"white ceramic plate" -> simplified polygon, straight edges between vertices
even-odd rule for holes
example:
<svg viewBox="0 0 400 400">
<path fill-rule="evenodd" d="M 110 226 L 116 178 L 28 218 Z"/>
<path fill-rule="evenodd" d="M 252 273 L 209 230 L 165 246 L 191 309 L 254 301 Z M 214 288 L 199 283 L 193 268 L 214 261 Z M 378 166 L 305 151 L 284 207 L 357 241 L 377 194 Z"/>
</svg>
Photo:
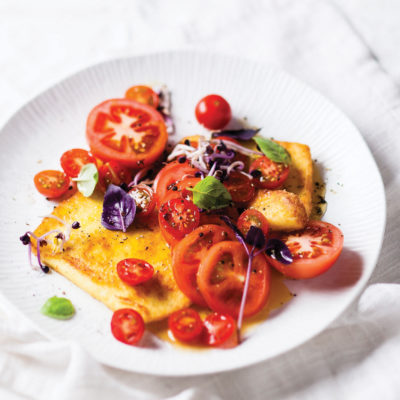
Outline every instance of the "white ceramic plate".
<svg viewBox="0 0 400 400">
<path fill-rule="evenodd" d="M 1 130 L 0 170 L 1 196 L 0 219 L 2 226 L 0 237 L 0 290 L 6 298 L 47 336 L 56 339 L 77 341 L 97 359 L 106 364 L 132 371 L 161 375 L 180 376 L 210 373 L 238 368 L 276 356 L 303 343 L 320 332 L 342 313 L 362 289 L 374 269 L 381 245 L 385 223 L 385 202 L 382 181 L 375 163 L 363 139 L 352 123 L 331 103 L 302 83 L 282 72 L 241 59 L 193 52 L 172 52 L 105 62 L 75 74 L 40 95 L 17 112 Z M 85 122 L 91 107 L 108 98 L 121 97 L 131 84 L 165 82 L 171 90 L 173 97 L 173 114 L 177 129 L 177 138 L 202 131 L 194 119 L 194 105 L 203 96 L 210 93 L 218 93 L 229 99 L 235 117 L 246 117 L 251 124 L 262 127 L 264 136 L 308 144 L 322 169 L 327 186 L 328 209 L 324 219 L 341 227 L 345 237 L 343 252 L 334 268 L 320 278 L 299 282 L 289 281 L 288 286 L 298 296 L 251 332 L 245 342 L 233 350 L 186 351 L 150 338 L 146 341 L 153 344 L 142 348 L 126 346 L 113 339 L 109 327 L 111 311 L 56 273 L 45 275 L 31 270 L 27 261 L 27 250 L 17 238 L 28 229 L 33 229 L 40 221 L 39 217 L 52 210 L 52 205 L 35 191 L 32 180 L 35 173 L 43 169 L 59 169 L 59 156 L 69 148 L 85 146 Z M 55 295 L 67 295 L 77 307 L 77 315 L 68 322 L 50 319 L 40 314 L 39 310 L 46 298 Z"/>
</svg>

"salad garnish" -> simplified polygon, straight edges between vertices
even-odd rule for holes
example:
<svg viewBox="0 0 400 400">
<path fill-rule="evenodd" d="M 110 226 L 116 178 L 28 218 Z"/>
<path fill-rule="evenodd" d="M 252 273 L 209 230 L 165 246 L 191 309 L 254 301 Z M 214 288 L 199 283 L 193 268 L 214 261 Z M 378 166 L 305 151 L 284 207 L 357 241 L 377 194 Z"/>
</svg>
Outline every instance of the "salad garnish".
<svg viewBox="0 0 400 400">
<path fill-rule="evenodd" d="M 188 189 L 193 192 L 193 203 L 201 209 L 210 210 L 218 209 L 226 207 L 230 204 L 232 199 L 230 194 L 223 184 L 219 180 L 212 176 L 208 176 L 198 182 L 192 189 Z"/>
<path fill-rule="evenodd" d="M 72 178 L 72 180 L 77 182 L 77 186 L 79 191 L 86 197 L 90 197 L 93 193 L 97 184 L 99 177 L 98 171 L 96 166 L 93 162 L 88 164 L 84 165 L 81 169 L 77 178 Z"/>
<path fill-rule="evenodd" d="M 212 135 L 213 138 L 218 138 L 218 136 L 221 136 L 230 137 L 234 139 L 241 140 L 249 140 L 258 133 L 261 129 L 262 128 L 257 128 L 259 129 L 245 129 L 229 130 L 225 130 L 217 132 L 214 132 Z"/>
<path fill-rule="evenodd" d="M 273 141 L 259 136 L 253 138 L 253 139 L 259 147 L 265 156 L 266 156 L 271 160 L 278 163 L 282 163 L 288 165 L 291 163 L 291 157 L 287 150 L 284 147 Z"/>
</svg>

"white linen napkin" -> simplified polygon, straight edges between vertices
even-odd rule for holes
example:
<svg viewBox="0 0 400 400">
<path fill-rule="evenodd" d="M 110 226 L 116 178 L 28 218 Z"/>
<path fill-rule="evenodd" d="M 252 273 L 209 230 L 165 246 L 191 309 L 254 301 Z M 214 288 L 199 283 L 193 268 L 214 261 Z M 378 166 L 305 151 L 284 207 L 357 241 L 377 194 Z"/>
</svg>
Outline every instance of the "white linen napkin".
<svg viewBox="0 0 400 400">
<path fill-rule="evenodd" d="M 148 51 L 180 47 L 200 48 L 239 55 L 282 67 L 319 90 L 345 111 L 361 130 L 379 166 L 385 185 L 388 207 L 388 223 L 381 257 L 367 289 L 346 313 L 325 331 L 309 342 L 281 356 L 242 370 L 210 376 L 189 378 L 161 378 L 125 372 L 101 365 L 95 361 L 75 342 L 51 342 L 44 338 L 14 312 L 5 299 L 0 298 L 0 399 L 7 399 L 170 399 L 377 399 L 398 399 L 400 391 L 400 271 L 399 267 L 400 253 L 400 176 L 397 172 L 400 155 L 400 95 L 396 80 L 399 76 L 400 57 L 393 57 L 398 50 L 394 41 L 390 51 L 390 38 L 400 38 L 400 30 L 387 31 L 378 19 L 374 27 L 374 16 L 400 15 L 400 9 L 395 0 L 355 0 L 319 1 L 315 0 L 225 1 L 200 0 L 190 1 L 126 1 L 114 2 L 85 0 L 61 1 L 57 10 L 50 1 L 22 2 L 26 8 L 20 14 L 11 0 L 4 0 L 0 8 L 0 40 L 5 59 L 0 59 L 6 77 L 0 78 L 0 87 L 13 96 L 15 106 L 31 94 L 80 66 L 102 59 Z M 21 36 L 20 21 L 36 40 L 36 45 Z M 37 51 L 43 58 L 37 65 L 29 68 L 21 63 L 23 59 L 38 60 Z M 12 110 L 3 95 L 0 101 L 1 110 Z M 17 54 L 13 45 L 23 50 L 24 56 Z M 375 35 L 374 28 L 381 30 Z"/>
</svg>

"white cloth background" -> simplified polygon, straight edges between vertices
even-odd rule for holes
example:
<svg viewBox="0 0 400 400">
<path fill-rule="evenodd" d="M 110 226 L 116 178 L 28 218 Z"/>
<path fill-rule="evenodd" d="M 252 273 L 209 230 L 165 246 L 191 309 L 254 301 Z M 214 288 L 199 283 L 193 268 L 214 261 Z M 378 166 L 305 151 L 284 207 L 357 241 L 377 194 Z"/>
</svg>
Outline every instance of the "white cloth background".
<svg viewBox="0 0 400 400">
<path fill-rule="evenodd" d="M 400 156 L 400 24 L 400 3 L 396 0 L 194 0 L 150 1 L 62 0 L 56 1 L 0 0 L 0 124 L 32 96 L 69 74 L 99 61 L 153 51 L 179 48 L 198 48 L 233 54 L 280 66 L 322 92 L 347 113 L 362 132 L 378 164 L 384 180 L 388 205 L 388 223 L 382 252 L 375 272 L 363 294 L 341 318 L 316 338 L 291 352 L 258 365 L 234 372 L 194 378 L 160 378 L 124 372 L 100 365 L 92 359 L 76 343 L 50 342 L 34 331 L 27 321 L 18 320 L 9 312 L 5 300 L 0 302 L 0 398 L 5 399 L 175 399 L 374 399 L 400 399 L 400 245 L 400 176 L 397 169 Z"/>
</svg>

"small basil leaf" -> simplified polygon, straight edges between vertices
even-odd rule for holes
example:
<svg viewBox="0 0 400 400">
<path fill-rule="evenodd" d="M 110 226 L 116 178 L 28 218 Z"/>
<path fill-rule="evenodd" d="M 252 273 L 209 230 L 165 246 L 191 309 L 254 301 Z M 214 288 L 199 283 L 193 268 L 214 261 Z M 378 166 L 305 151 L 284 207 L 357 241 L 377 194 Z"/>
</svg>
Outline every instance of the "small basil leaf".
<svg viewBox="0 0 400 400">
<path fill-rule="evenodd" d="M 213 133 L 212 137 L 217 138 L 221 136 L 229 137 L 240 140 L 250 140 L 254 136 L 261 130 L 259 129 L 239 129 L 237 130 L 225 130 L 218 132 Z"/>
<path fill-rule="evenodd" d="M 245 239 L 247 243 L 260 249 L 265 247 L 266 243 L 265 236 L 262 230 L 256 226 L 252 225 L 249 230 L 247 234 Z"/>
<path fill-rule="evenodd" d="M 44 304 L 41 309 L 42 314 L 52 318 L 59 319 L 63 320 L 72 318 L 75 313 L 75 309 L 70 300 L 66 298 L 54 296 L 47 300 Z"/>
<path fill-rule="evenodd" d="M 259 147 L 262 152 L 271 160 L 275 162 L 287 164 L 291 164 L 291 157 L 287 150 L 283 147 L 277 143 L 271 140 L 260 137 L 254 137 L 253 139 Z"/>
<path fill-rule="evenodd" d="M 232 199 L 230 194 L 223 184 L 213 176 L 207 176 L 195 185 L 193 189 L 189 189 L 193 192 L 193 203 L 200 208 L 208 210 L 213 209 L 217 209 L 227 207 L 230 203 Z"/>
<path fill-rule="evenodd" d="M 266 247 L 266 251 L 267 255 L 282 263 L 287 265 L 292 263 L 293 261 L 293 257 L 289 249 L 284 242 L 278 239 L 273 238 L 268 240 Z"/>
<path fill-rule="evenodd" d="M 136 212 L 136 206 L 135 201 L 131 196 L 118 186 L 111 184 L 108 187 L 104 197 L 103 206 L 103 210 L 101 218 L 101 224 L 106 228 L 110 230 L 121 230 L 125 232 L 127 228 L 131 225 L 134 220 Z"/>
<path fill-rule="evenodd" d="M 95 164 L 90 163 L 83 166 L 77 178 L 73 178 L 72 180 L 77 182 L 77 186 L 79 191 L 86 197 L 90 197 L 92 195 L 98 181 L 99 176 L 97 168 Z"/>
</svg>

